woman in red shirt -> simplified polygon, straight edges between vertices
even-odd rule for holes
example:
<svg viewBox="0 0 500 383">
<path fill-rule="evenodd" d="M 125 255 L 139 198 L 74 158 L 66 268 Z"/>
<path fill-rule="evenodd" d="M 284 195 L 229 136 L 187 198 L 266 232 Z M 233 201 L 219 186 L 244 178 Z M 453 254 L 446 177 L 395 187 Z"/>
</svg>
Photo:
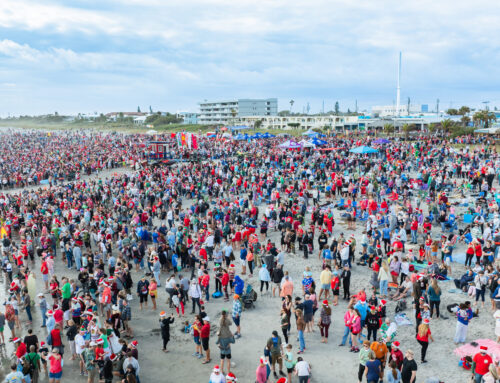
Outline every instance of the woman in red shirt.
<svg viewBox="0 0 500 383">
<path fill-rule="evenodd" d="M 62 357 L 59 353 L 59 352 L 58 348 L 54 348 L 48 359 L 49 359 L 50 364 L 50 368 L 49 373 L 50 383 L 58 383 L 60 380 L 62 376 Z"/>
<path fill-rule="evenodd" d="M 421 346 L 422 347 L 421 352 L 421 360 L 422 364 L 428 362 L 425 360 L 426 352 L 428 347 L 429 341 L 434 341 L 433 337 L 432 337 L 430 328 L 429 327 L 429 322 L 430 322 L 428 318 L 423 319 L 423 323 L 419 325 L 418 330 L 416 337 L 417 340 Z"/>
</svg>

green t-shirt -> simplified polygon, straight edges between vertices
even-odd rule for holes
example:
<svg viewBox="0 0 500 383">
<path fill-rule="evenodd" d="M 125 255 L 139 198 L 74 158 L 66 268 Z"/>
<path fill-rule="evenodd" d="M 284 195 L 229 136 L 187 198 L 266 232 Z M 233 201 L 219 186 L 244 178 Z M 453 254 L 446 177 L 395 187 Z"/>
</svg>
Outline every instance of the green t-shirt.
<svg viewBox="0 0 500 383">
<path fill-rule="evenodd" d="M 62 294 L 62 298 L 65 299 L 70 299 L 71 297 L 71 286 L 69 282 L 68 282 L 63 285 L 61 290 Z"/>
<path fill-rule="evenodd" d="M 41 358 L 39 354 L 37 353 L 29 353 L 26 358 L 29 362 L 33 364 L 34 368 L 37 369 L 38 367 L 38 362 Z"/>
<path fill-rule="evenodd" d="M 100 338 L 103 339 L 103 349 L 107 349 L 109 346 L 108 340 L 108 336 L 106 335 L 101 335 Z"/>
<path fill-rule="evenodd" d="M 88 371 L 91 370 L 92 370 L 96 367 L 95 366 L 93 363 L 93 362 L 95 359 L 95 354 L 93 349 L 89 348 L 86 349 L 84 349 L 83 354 L 82 352 L 85 363 L 85 366 Z"/>
<path fill-rule="evenodd" d="M 285 355 L 285 367 L 288 369 L 294 368 L 295 364 L 293 361 L 293 353 L 291 352 L 286 352 Z"/>
</svg>

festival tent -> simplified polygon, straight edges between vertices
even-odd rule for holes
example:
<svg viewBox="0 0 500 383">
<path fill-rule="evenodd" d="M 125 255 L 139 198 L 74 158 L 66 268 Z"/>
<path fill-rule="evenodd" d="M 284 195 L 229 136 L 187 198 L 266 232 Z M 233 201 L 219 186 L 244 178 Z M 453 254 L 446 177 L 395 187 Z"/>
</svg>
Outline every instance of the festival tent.
<svg viewBox="0 0 500 383">
<path fill-rule="evenodd" d="M 325 137 L 327 137 L 323 134 L 321 134 L 311 130 L 309 130 L 301 134 L 304 136 L 307 136 L 312 138 Z"/>
<path fill-rule="evenodd" d="M 304 140 L 299 141 L 298 144 L 299 144 L 304 148 L 312 148 L 316 146 L 312 143 L 313 142 L 307 141 L 303 139 Z"/>
<path fill-rule="evenodd" d="M 265 139 L 269 138 L 276 137 L 276 136 L 267 132 L 263 134 L 262 137 L 263 138 L 267 138 Z"/>
<path fill-rule="evenodd" d="M 292 140 L 288 140 L 282 143 L 283 144 L 278 145 L 278 147 L 286 149 L 298 149 L 302 148 L 302 145 Z"/>
<path fill-rule="evenodd" d="M 232 137 L 230 133 L 226 132 L 222 134 L 222 137 L 225 138 L 230 138 Z"/>
<path fill-rule="evenodd" d="M 316 138 L 313 138 L 310 142 L 315 145 L 318 146 L 327 145 L 328 142 L 327 141 Z"/>
<path fill-rule="evenodd" d="M 239 125 L 241 126 L 232 126 L 226 127 L 229 129 L 233 131 L 238 130 L 242 130 L 251 129 L 251 127 L 249 126 L 243 125 Z"/>
<path fill-rule="evenodd" d="M 350 150 L 351 153 L 360 154 L 365 154 L 378 153 L 378 150 L 367 146 L 360 146 Z"/>
<path fill-rule="evenodd" d="M 239 134 L 234 137 L 235 140 L 247 140 L 249 137 L 246 133 L 244 134 Z"/>
<path fill-rule="evenodd" d="M 373 143 L 378 144 L 386 144 L 391 143 L 391 141 L 383 138 L 379 138 L 374 141 L 373 142 Z"/>
<path fill-rule="evenodd" d="M 146 134 L 151 135 L 153 135 L 159 133 L 155 130 L 148 130 L 146 133 Z"/>
</svg>

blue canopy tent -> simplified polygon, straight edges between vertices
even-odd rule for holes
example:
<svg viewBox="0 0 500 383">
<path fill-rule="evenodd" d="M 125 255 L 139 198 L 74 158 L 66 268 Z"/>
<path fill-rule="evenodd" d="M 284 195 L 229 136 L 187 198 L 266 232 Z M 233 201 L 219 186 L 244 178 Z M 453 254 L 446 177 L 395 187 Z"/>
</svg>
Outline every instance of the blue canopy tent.
<svg viewBox="0 0 500 383">
<path fill-rule="evenodd" d="M 309 130 L 301 134 L 304 136 L 307 136 L 311 138 L 326 137 L 326 136 L 317 132 L 310 130 Z"/>
<path fill-rule="evenodd" d="M 316 138 L 313 138 L 310 142 L 317 146 L 321 146 L 329 144 L 328 143 L 327 141 Z"/>
<path fill-rule="evenodd" d="M 251 129 L 251 127 L 249 126 L 244 125 L 241 125 L 237 126 L 227 126 L 228 129 L 234 131 L 240 130 L 244 130 Z"/>
<path fill-rule="evenodd" d="M 263 138 L 268 139 L 266 138 L 271 138 L 276 137 L 276 136 L 267 132 L 263 134 L 262 137 Z"/>
<path fill-rule="evenodd" d="M 249 137 L 246 133 L 244 134 L 239 134 L 234 137 L 235 140 L 247 140 Z"/>
<path fill-rule="evenodd" d="M 351 153 L 360 154 L 365 154 L 378 153 L 378 150 L 367 146 L 360 146 L 350 150 Z"/>
</svg>

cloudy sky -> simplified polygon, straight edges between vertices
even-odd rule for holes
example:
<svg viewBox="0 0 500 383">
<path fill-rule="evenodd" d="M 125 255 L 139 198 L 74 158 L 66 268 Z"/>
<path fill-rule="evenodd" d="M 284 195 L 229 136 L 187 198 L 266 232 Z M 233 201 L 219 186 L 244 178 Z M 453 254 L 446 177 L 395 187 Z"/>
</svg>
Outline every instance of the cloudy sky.
<svg viewBox="0 0 500 383">
<path fill-rule="evenodd" d="M 260 0 L 0 0 L 0 115 L 94 112 L 129 111 L 137 108 L 174 111 L 186 110 L 197 111 L 197 102 L 207 99 L 278 97 L 280 109 L 289 108 L 289 99 L 295 100 L 294 111 L 301 111 L 309 101 L 312 113 L 320 111 L 323 100 L 328 111 L 338 99 L 342 110 L 354 109 L 356 99 L 360 110 L 376 105 L 393 104 L 395 97 L 398 51 L 403 51 L 402 98 L 417 103 L 427 103 L 432 110 L 439 97 L 442 107 L 467 105 L 480 106 L 485 99 L 500 107 L 500 2 L 489 0 L 422 0 L 418 1 L 396 0 Z"/>
</svg>

